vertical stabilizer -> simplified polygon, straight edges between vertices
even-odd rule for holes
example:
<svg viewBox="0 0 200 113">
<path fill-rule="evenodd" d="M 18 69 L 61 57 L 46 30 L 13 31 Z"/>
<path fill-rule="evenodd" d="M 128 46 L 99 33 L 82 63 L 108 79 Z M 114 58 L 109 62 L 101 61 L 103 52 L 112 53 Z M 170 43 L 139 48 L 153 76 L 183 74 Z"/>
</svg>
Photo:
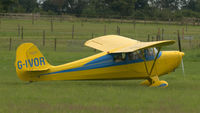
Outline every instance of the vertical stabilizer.
<svg viewBox="0 0 200 113">
<path fill-rule="evenodd" d="M 31 81 L 31 76 L 33 77 L 39 75 L 37 74 L 43 71 L 47 71 L 51 65 L 50 65 L 42 54 L 36 46 L 32 43 L 22 43 L 17 49 L 16 56 L 16 60 L 15 64 L 16 68 L 16 71 L 20 79 L 27 81 Z"/>
</svg>

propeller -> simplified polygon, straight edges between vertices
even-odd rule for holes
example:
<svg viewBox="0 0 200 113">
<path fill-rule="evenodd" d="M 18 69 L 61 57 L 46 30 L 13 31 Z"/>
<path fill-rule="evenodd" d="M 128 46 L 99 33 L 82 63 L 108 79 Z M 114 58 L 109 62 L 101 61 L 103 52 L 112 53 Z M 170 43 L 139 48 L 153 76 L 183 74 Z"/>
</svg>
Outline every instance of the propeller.
<svg viewBox="0 0 200 113">
<path fill-rule="evenodd" d="M 182 52 L 181 43 L 180 34 L 179 33 L 179 29 L 178 31 L 178 43 L 179 51 Z M 184 77 L 185 77 L 185 73 L 184 68 L 183 57 L 181 61 L 182 67 L 182 72 Z"/>
</svg>

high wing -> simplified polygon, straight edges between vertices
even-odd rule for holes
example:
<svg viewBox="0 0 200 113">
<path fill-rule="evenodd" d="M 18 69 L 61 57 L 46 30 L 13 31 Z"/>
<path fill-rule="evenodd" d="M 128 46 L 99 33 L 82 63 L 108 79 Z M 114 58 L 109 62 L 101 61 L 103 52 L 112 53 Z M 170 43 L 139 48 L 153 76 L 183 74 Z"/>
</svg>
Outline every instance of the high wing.
<svg viewBox="0 0 200 113">
<path fill-rule="evenodd" d="M 98 50 L 102 51 L 106 51 L 110 53 L 118 53 L 133 52 L 141 49 L 153 47 L 159 47 L 169 45 L 175 43 L 175 41 L 171 40 L 158 41 L 148 42 L 141 42 L 136 40 L 121 36 L 115 35 L 105 35 L 107 36 L 103 36 L 99 37 L 89 40 L 85 43 L 86 46 L 91 47 Z"/>
</svg>

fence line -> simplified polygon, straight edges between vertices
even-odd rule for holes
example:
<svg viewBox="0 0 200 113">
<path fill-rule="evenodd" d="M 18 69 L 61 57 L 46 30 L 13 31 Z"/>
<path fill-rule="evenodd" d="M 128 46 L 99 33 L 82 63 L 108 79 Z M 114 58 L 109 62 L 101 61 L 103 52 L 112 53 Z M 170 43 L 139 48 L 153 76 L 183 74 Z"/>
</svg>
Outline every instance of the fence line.
<svg viewBox="0 0 200 113">
<path fill-rule="evenodd" d="M 143 17 L 137 18 L 133 16 L 106 16 L 92 17 L 88 18 L 88 16 L 76 17 L 76 15 L 41 15 L 37 13 L 36 14 L 32 13 L 0 13 L 0 18 L 15 19 L 28 19 L 32 20 L 32 24 L 34 24 L 38 19 L 56 21 L 62 22 L 65 21 L 79 21 L 84 22 L 91 21 L 106 22 L 110 23 L 111 22 L 128 23 L 132 23 L 134 20 L 134 22 L 148 24 L 146 23 L 165 24 L 171 24 L 186 25 L 187 27 L 188 23 L 190 25 L 200 25 L 200 18 L 187 18 L 185 17 L 180 20 L 181 19 L 176 20 L 176 19 L 171 18 L 164 20 L 159 20 L 156 18 L 150 18 Z"/>
<path fill-rule="evenodd" d="M 39 29 L 34 28 L 35 25 L 37 20 L 40 19 L 45 16 L 32 14 L 28 15 L 22 14 L 23 15 L 11 14 L 5 14 L 0 13 L 0 16 L 4 18 L 10 18 L 13 16 L 19 17 L 21 16 L 22 18 L 28 16 L 32 20 L 32 24 L 33 28 L 26 28 L 28 27 L 24 25 L 17 24 L 17 28 L 16 30 L 16 26 L 11 29 L 6 30 L 6 32 L 12 32 L 17 33 L 11 36 L 7 36 L 7 38 L 1 38 L 0 47 L 0 51 L 1 49 L 10 50 L 15 50 L 17 46 L 21 43 L 26 42 L 31 42 L 35 43 L 40 46 L 38 47 L 47 48 L 52 48 L 51 49 L 56 51 L 63 50 L 76 50 L 74 51 L 82 50 L 83 42 L 90 39 L 95 37 L 104 35 L 109 34 L 109 23 L 106 23 L 102 24 L 101 32 L 95 33 L 92 31 L 87 33 L 83 32 L 77 32 L 78 27 L 74 23 L 70 24 L 69 32 L 65 32 L 65 29 L 56 29 L 56 25 L 54 21 L 58 21 L 56 20 L 59 19 L 59 22 L 63 22 L 65 18 L 76 19 L 74 20 L 79 19 L 80 21 L 81 29 L 84 25 L 85 27 L 84 22 L 88 21 L 93 19 L 84 18 L 77 18 L 75 17 L 62 15 L 60 16 L 46 16 L 50 25 L 48 24 L 48 29 L 45 29 L 42 27 Z M 128 20 L 126 20 L 122 17 L 118 18 L 120 19 L 116 19 L 118 23 L 112 28 L 114 28 L 112 32 L 114 34 L 116 34 L 126 36 L 130 38 L 138 39 L 138 37 L 142 37 L 139 41 L 151 41 L 169 39 L 166 37 L 170 37 L 170 39 L 177 40 L 177 34 L 164 34 L 166 29 L 162 28 L 157 28 L 159 29 L 155 32 L 150 34 L 140 33 L 141 34 L 135 33 L 137 22 L 140 22 L 141 20 L 132 19 Z M 198 40 L 194 41 L 195 39 L 192 37 L 200 37 L 198 34 L 190 36 L 185 35 L 185 31 L 186 33 L 189 29 L 188 28 L 189 23 L 187 23 L 182 27 L 182 32 L 183 48 L 188 49 L 195 48 L 199 48 L 200 45 Z M 127 30 L 133 30 L 133 34 L 129 33 L 123 34 L 123 27 L 124 26 L 120 25 L 126 22 L 131 22 L 130 28 Z M 108 17 L 110 18 L 102 18 L 96 20 L 100 21 L 106 21 L 111 22 L 112 18 Z M 31 38 L 25 35 L 29 33 L 34 33 L 35 38 Z M 51 33 L 56 31 L 57 30 L 62 30 L 58 32 L 56 32 L 56 36 L 54 35 L 49 36 L 48 33 L 51 34 Z M 144 21 L 143 19 L 144 24 L 145 24 L 149 21 L 145 19 Z M 34 31 L 32 30 L 36 30 L 35 32 L 31 32 L 29 31 Z M 155 23 L 159 23 L 158 21 L 156 22 L 152 22 Z M 2 21 L 1 17 L 0 21 Z M 193 24 L 196 25 L 196 23 Z M 80 36 L 81 38 L 78 37 Z"/>
<path fill-rule="evenodd" d="M 7 50 L 11 51 L 15 51 L 20 44 L 23 43 L 27 42 L 31 42 L 38 46 L 41 49 L 49 51 L 60 51 L 73 52 L 94 51 L 94 49 L 84 46 L 84 43 L 88 40 L 86 39 L 74 39 L 56 38 L 28 38 L 30 39 L 24 38 L 23 40 L 18 38 L 13 38 L 9 37 L 11 38 L 5 38 L 1 39 L 0 46 L 0 51 L 4 51 L 3 50 L 7 51 Z M 189 39 L 191 40 L 182 39 L 184 40 L 181 40 L 182 45 L 182 49 L 184 50 L 188 50 L 196 48 L 200 48 L 200 42 L 199 40 L 195 40 Z M 166 48 L 173 49 L 177 50 L 178 48 L 178 44 L 174 44 L 174 45 L 166 47 Z M 152 36 L 152 40 L 150 35 L 148 35 L 147 40 L 149 41 L 154 41 L 156 40 L 155 36 Z M 92 38 L 94 34 L 92 33 Z M 45 42 L 45 47 L 44 44 L 44 40 Z"/>
</svg>

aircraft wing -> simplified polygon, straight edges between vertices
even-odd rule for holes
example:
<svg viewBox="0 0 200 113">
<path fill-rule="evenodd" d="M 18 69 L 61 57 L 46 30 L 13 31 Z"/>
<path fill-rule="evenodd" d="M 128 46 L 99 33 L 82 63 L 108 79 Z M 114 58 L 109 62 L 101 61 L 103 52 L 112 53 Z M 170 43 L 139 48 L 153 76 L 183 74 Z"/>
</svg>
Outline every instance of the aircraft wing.
<svg viewBox="0 0 200 113">
<path fill-rule="evenodd" d="M 175 43 L 175 41 L 171 40 L 165 40 L 163 41 L 146 42 L 140 42 L 134 45 L 131 45 L 127 47 L 118 49 L 119 50 L 113 50 L 109 52 L 111 53 L 118 53 L 131 52 L 136 51 L 142 49 L 154 47 L 159 47 L 169 45 Z"/>
<path fill-rule="evenodd" d="M 108 36 L 103 36 L 99 37 L 89 40 L 85 43 L 86 46 L 91 47 L 98 50 L 102 51 L 106 51 L 110 53 L 120 53 L 131 52 L 146 48 L 155 47 L 159 47 L 169 45 L 175 43 L 175 41 L 171 40 L 158 41 L 148 42 L 141 42 L 136 40 L 121 36 L 115 35 L 106 35 Z"/>
<path fill-rule="evenodd" d="M 138 43 L 139 41 L 128 38 L 122 36 L 114 35 L 105 35 L 107 36 L 103 36 L 99 37 L 89 40 L 85 43 L 86 46 L 91 47 L 98 50 L 103 51 L 109 51 L 111 50 L 123 48 L 128 46 L 129 45 L 134 45 Z"/>
</svg>

